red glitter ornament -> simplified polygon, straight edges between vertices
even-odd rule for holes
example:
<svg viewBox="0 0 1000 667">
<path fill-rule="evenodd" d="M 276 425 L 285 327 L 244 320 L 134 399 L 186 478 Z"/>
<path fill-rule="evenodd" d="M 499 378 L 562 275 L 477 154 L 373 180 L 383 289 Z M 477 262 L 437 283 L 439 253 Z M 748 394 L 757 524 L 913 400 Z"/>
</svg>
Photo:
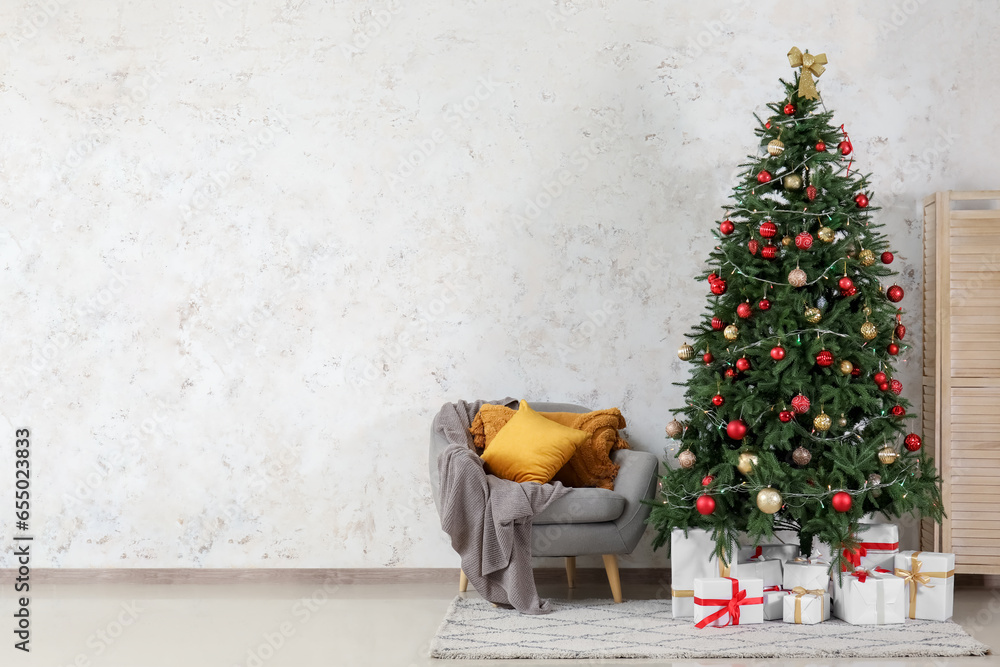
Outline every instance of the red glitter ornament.
<svg viewBox="0 0 1000 667">
<path fill-rule="evenodd" d="M 713 294 L 717 295 L 721 295 L 725 293 L 727 288 L 726 281 L 721 279 L 715 281 L 710 285 L 710 289 Z"/>
<path fill-rule="evenodd" d="M 812 185 L 806 186 L 806 196 L 809 201 L 814 201 L 818 195 L 818 191 L 816 187 Z"/>
<path fill-rule="evenodd" d="M 891 410 L 891 415 L 898 417 L 902 417 L 906 415 L 905 408 L 900 405 L 895 405 Z"/>
<path fill-rule="evenodd" d="M 764 298 L 759 301 L 758 306 L 761 311 L 765 311 L 769 310 L 771 306 L 771 302 L 768 299 Z"/>
<path fill-rule="evenodd" d="M 905 438 L 904 445 L 908 451 L 914 452 L 919 450 L 922 444 L 920 436 L 914 433 L 909 433 Z"/>
<path fill-rule="evenodd" d="M 740 303 L 737 307 L 736 312 L 739 317 L 744 318 L 748 318 L 751 316 L 752 312 L 751 306 L 747 303 Z"/>
<path fill-rule="evenodd" d="M 748 243 L 748 247 L 749 251 L 752 255 L 756 255 L 760 247 L 759 242 L 755 239 L 751 239 Z"/>
<path fill-rule="evenodd" d="M 824 350 L 816 355 L 816 362 L 818 366 L 824 367 L 828 367 L 832 365 L 834 360 L 832 353 L 826 350 Z"/>
<path fill-rule="evenodd" d="M 725 373 L 725 377 L 729 379 L 735 379 L 737 375 L 737 371 L 733 368 L 731 367 L 726 369 Z"/>
<path fill-rule="evenodd" d="M 904 290 L 897 285 L 893 285 L 887 289 L 886 294 L 888 300 L 895 303 L 901 301 L 904 296 Z"/>
<path fill-rule="evenodd" d="M 906 331 L 906 327 L 902 324 L 898 324 L 895 328 L 895 336 L 899 339 L 903 339 L 905 335 Z"/>
<path fill-rule="evenodd" d="M 891 264 L 894 259 L 893 253 L 887 251 L 882 253 L 880 258 L 883 264 Z"/>
</svg>

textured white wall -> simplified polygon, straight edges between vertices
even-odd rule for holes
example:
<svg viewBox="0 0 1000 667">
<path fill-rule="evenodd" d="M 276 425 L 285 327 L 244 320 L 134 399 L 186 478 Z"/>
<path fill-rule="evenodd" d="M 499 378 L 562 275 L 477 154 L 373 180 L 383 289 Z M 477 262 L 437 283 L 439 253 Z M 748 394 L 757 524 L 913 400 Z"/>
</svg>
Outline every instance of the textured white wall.
<svg viewBox="0 0 1000 667">
<path fill-rule="evenodd" d="M 853 136 L 861 169 L 873 171 L 883 218 L 897 248 L 912 341 L 919 341 L 920 224 L 915 203 L 934 190 L 996 187 L 999 85 L 988 64 L 1000 61 L 1000 16 L 984 3 L 852 2 L 794 8 L 785 2 L 582 2 L 391 0 L 360 2 L 29 0 L 0 6 L 0 179 L 2 284 L 0 433 L 11 443 L 15 427 L 33 430 L 35 566 L 91 567 L 256 566 L 313 567 L 454 566 L 458 563 L 439 527 L 426 482 L 429 419 L 445 400 L 508 395 L 622 407 L 634 446 L 661 454 L 668 408 L 678 405 L 686 369 L 674 352 L 703 307 L 705 289 L 692 281 L 711 247 L 710 229 L 729 193 L 736 164 L 754 148 L 752 113 L 781 92 L 776 78 L 793 76 L 784 54 L 793 45 L 829 54 L 830 67 L 818 86 Z M 911 401 L 919 397 L 919 357 L 914 349 L 901 375 Z M 665 562 L 645 545 L 626 564 L 648 566 Z M 2 473 L 0 499 L 12 497 L 12 473 Z"/>
</svg>

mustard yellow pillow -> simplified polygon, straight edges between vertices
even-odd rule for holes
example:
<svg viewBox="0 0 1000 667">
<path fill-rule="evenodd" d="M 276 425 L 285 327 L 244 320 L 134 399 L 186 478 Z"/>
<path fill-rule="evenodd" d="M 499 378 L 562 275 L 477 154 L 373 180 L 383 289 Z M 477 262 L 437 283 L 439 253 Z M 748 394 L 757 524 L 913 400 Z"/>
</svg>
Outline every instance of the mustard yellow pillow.
<svg viewBox="0 0 1000 667">
<path fill-rule="evenodd" d="M 491 474 L 511 481 L 546 483 L 569 461 L 578 447 L 590 437 L 589 433 L 562 425 L 546 418 L 532 409 L 525 401 L 521 401 L 519 410 L 497 433 L 488 447 L 481 456 Z"/>
</svg>

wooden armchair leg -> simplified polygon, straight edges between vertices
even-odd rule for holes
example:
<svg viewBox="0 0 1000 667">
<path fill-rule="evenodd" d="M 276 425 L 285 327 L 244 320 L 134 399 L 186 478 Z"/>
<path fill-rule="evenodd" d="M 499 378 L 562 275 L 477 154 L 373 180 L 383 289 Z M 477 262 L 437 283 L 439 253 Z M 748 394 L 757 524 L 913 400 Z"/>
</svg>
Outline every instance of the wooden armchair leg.
<svg viewBox="0 0 1000 667">
<path fill-rule="evenodd" d="M 565 564 L 568 586 L 569 590 L 575 588 L 576 558 L 577 557 L 565 557 Z"/>
<path fill-rule="evenodd" d="M 464 572 L 464 570 L 460 570 L 459 592 L 463 593 L 467 592 L 468 582 L 468 578 Z"/>
<path fill-rule="evenodd" d="M 612 591 L 613 597 L 616 603 L 621 603 L 623 600 L 617 558 L 614 554 L 609 555 L 603 555 L 603 560 L 608 578 Z"/>
</svg>

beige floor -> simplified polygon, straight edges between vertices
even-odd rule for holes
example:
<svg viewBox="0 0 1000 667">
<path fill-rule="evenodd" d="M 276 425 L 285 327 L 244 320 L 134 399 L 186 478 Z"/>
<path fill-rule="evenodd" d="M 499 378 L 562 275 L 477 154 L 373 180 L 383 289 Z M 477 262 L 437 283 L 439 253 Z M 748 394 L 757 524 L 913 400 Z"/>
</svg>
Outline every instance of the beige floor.
<svg viewBox="0 0 1000 667">
<path fill-rule="evenodd" d="M 29 656 L 11 648 L 12 610 L 10 587 L 5 585 L 0 596 L 6 646 L 0 649 L 0 664 L 4 667 L 26 666 L 231 667 L 307 667 L 322 665 L 416 667 L 426 665 L 509 665 L 512 661 L 436 661 L 427 657 L 428 644 L 457 588 L 453 584 L 349 585 L 328 590 L 312 585 L 118 585 L 52 585 L 35 587 L 32 603 L 32 651 Z M 958 590 L 955 617 L 983 642 L 1000 647 L 1000 591 Z M 674 663 L 647 661 L 513 661 L 519 664 L 578 665 L 680 664 L 745 665 L 967 665 L 1000 664 L 998 657 L 945 660 L 829 661 L 678 661 Z M 594 585 L 577 588 L 573 597 L 607 597 L 607 587 Z M 625 585 L 625 595 L 632 598 L 651 597 L 654 589 Z M 563 585 L 540 586 L 544 596 L 565 597 L 568 592 Z"/>
</svg>

